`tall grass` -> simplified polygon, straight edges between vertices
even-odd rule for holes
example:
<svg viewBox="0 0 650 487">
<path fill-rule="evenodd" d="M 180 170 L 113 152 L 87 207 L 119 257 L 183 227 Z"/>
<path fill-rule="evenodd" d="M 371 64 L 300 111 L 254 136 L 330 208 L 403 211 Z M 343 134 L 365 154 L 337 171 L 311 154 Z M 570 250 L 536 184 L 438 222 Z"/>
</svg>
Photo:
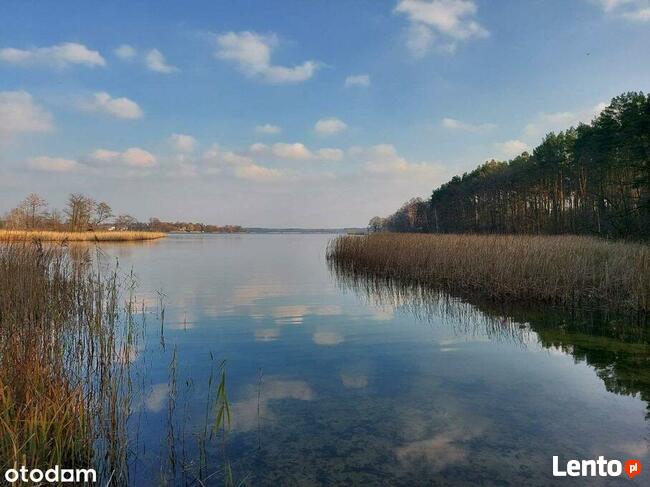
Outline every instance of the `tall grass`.
<svg viewBox="0 0 650 487">
<path fill-rule="evenodd" d="M 99 478 L 112 478 L 112 485 L 127 484 L 127 455 L 126 422 L 130 409 L 128 386 L 128 360 L 135 345 L 134 321 L 120 312 L 120 286 L 116 272 L 103 273 L 100 267 L 94 265 L 88 251 L 80 252 L 53 245 L 45 247 L 37 243 L 11 243 L 0 246 L 0 471 L 22 467 L 46 469 L 58 464 L 62 468 L 97 468 Z"/>
<path fill-rule="evenodd" d="M 0 241 L 48 241 L 61 242 L 65 241 L 72 242 L 124 241 L 153 240 L 163 238 L 167 234 L 160 232 L 136 231 L 98 231 L 76 232 L 66 232 L 35 230 L 0 230 Z"/>
<path fill-rule="evenodd" d="M 453 293 L 470 294 L 497 301 L 531 301 L 570 307 L 590 307 L 637 313 L 647 313 L 650 309 L 650 247 L 643 244 L 606 241 L 589 237 L 574 236 L 474 235 L 388 234 L 372 234 L 367 236 L 339 236 L 329 243 L 327 253 L 328 260 L 333 267 L 350 275 L 361 274 L 400 280 L 404 282 L 430 286 Z"/>
</svg>

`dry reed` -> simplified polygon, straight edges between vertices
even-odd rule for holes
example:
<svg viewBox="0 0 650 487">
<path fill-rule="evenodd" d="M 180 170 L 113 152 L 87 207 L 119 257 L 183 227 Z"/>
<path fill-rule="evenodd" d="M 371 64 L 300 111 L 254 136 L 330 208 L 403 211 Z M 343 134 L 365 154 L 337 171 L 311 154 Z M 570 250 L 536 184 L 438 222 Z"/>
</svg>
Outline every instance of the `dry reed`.
<svg viewBox="0 0 650 487">
<path fill-rule="evenodd" d="M 38 241 L 73 242 L 124 241 L 153 240 L 163 238 L 167 234 L 160 232 L 136 231 L 98 231 L 76 232 L 67 232 L 36 230 L 0 230 L 0 241 Z"/>
<path fill-rule="evenodd" d="M 0 471 L 23 466 L 44 469 L 59 465 L 63 468 L 96 468 L 100 479 L 111 475 L 113 484 L 127 484 L 126 445 L 126 421 L 130 408 L 129 398 L 125 391 L 128 380 L 128 364 L 121 358 L 130 356 L 134 344 L 133 321 L 128 313 L 128 320 L 119 311 L 119 285 L 115 271 L 104 276 L 99 266 L 94 267 L 87 251 L 28 243 L 11 243 L 0 246 Z"/>
<path fill-rule="evenodd" d="M 373 234 L 366 236 L 340 236 L 330 242 L 327 253 L 329 262 L 339 270 L 351 274 L 370 275 L 435 287 L 453 293 L 468 294 L 499 301 L 534 301 L 570 307 L 595 307 L 627 312 L 646 313 L 650 310 L 650 246 L 634 243 L 606 241 L 590 237 L 574 236 L 476 235 L 388 234 Z"/>
</svg>

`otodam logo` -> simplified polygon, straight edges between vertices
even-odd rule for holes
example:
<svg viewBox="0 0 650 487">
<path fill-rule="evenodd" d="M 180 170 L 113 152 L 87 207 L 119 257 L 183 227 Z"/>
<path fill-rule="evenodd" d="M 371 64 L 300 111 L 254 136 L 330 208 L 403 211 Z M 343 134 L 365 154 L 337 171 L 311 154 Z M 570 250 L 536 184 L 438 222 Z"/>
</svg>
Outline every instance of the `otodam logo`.
<svg viewBox="0 0 650 487">
<path fill-rule="evenodd" d="M 568 476 L 575 477 L 614 477 L 621 476 L 623 472 L 631 479 L 638 475 L 642 472 L 642 465 L 640 461 L 633 459 L 627 460 L 624 464 L 618 460 L 607 460 L 603 456 L 599 456 L 597 460 L 569 460 L 565 466 L 560 466 L 559 457 L 553 455 L 553 476 L 558 477 L 564 477 Z"/>
</svg>

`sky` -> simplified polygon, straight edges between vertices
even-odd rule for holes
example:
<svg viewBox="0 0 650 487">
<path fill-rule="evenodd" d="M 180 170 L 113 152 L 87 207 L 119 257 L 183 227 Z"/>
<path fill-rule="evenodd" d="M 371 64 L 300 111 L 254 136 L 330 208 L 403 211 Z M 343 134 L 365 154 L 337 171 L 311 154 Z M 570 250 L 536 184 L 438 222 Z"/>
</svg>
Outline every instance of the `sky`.
<svg viewBox="0 0 650 487">
<path fill-rule="evenodd" d="M 150 218 L 273 227 L 326 227 L 365 226 L 374 215 L 387 216 L 412 196 L 428 197 L 435 187 L 491 158 L 503 160 L 535 147 L 547 132 L 590 121 L 613 97 L 627 91 L 649 91 L 650 74 L 650 0 L 334 0 L 325 2 L 296 0 L 87 1 L 3 0 L 0 4 L 0 213 L 6 212 L 31 191 L 43 195 L 53 207 L 62 207 L 69 192 L 81 192 L 110 204 L 116 214 L 127 213 L 143 220 Z"/>
</svg>

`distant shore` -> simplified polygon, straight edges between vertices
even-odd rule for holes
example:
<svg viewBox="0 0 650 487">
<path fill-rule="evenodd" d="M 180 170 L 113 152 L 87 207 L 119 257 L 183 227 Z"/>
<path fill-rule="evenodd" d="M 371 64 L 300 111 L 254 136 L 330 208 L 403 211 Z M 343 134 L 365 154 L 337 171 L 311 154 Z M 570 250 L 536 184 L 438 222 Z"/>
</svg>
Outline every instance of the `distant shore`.
<svg viewBox="0 0 650 487">
<path fill-rule="evenodd" d="M 166 233 L 159 232 L 137 231 L 97 231 L 75 232 L 43 231 L 44 230 L 0 230 L 0 241 L 29 241 L 38 240 L 42 241 L 73 242 L 122 241 L 132 241 L 153 240 L 166 237 Z"/>
</svg>

